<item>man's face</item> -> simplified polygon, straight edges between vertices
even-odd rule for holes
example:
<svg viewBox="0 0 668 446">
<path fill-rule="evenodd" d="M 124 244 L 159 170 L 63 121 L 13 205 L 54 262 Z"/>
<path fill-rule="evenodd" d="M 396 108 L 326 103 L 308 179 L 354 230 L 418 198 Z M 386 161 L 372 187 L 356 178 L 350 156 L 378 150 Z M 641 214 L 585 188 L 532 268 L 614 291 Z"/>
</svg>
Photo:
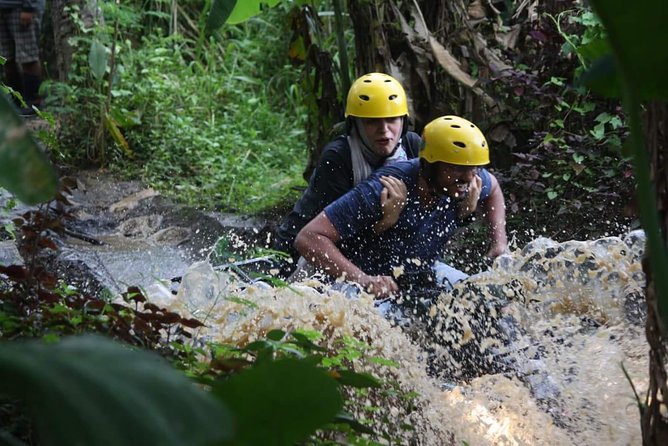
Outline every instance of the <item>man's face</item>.
<svg viewBox="0 0 668 446">
<path fill-rule="evenodd" d="M 477 175 L 478 167 L 473 166 L 462 166 L 441 162 L 435 162 L 432 167 L 431 187 L 434 193 L 438 195 L 447 195 L 456 200 L 462 200 L 468 191 L 469 185 Z"/>
<path fill-rule="evenodd" d="M 391 155 L 401 135 L 403 121 L 401 117 L 393 117 L 389 118 L 362 118 L 361 122 L 367 139 L 372 146 L 373 151 L 380 156 L 386 157 Z"/>
</svg>

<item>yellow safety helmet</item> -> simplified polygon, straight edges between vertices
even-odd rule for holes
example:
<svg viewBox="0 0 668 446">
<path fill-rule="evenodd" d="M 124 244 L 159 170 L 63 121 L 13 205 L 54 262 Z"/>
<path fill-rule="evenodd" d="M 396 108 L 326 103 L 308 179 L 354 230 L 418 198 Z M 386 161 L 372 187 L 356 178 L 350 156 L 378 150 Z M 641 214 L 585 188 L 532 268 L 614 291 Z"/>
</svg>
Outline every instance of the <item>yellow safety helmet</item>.
<svg viewBox="0 0 668 446">
<path fill-rule="evenodd" d="M 407 98 L 404 90 L 400 83 L 391 76 L 383 73 L 368 73 L 355 80 L 349 90 L 346 103 L 345 118 L 351 116 L 365 118 L 387 118 L 408 115 Z"/>
<path fill-rule="evenodd" d="M 462 166 L 481 166 L 489 163 L 489 147 L 483 134 L 477 126 L 467 120 L 457 116 L 448 115 L 435 119 L 425 126 L 422 138 L 422 147 L 418 156 L 431 163 L 439 161 Z"/>
</svg>

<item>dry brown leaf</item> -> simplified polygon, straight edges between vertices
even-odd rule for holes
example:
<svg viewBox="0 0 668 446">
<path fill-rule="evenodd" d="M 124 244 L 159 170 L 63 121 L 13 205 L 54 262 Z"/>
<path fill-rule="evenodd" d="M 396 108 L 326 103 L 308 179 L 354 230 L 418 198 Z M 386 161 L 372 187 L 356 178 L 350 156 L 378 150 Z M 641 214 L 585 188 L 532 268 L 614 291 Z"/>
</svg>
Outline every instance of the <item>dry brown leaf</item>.
<svg viewBox="0 0 668 446">
<path fill-rule="evenodd" d="M 492 107 L 497 105 L 496 101 L 479 88 L 475 87 L 477 80 L 461 69 L 459 61 L 450 54 L 450 52 L 433 37 L 427 27 L 422 13 L 416 1 L 413 1 L 413 16 L 415 19 L 415 30 L 419 36 L 428 42 L 437 61 L 444 68 L 448 74 L 460 83 L 470 89 L 477 95 L 482 98 L 487 106 Z"/>
<path fill-rule="evenodd" d="M 516 24 L 511 27 L 509 31 L 497 32 L 495 33 L 495 37 L 498 42 L 506 49 L 515 49 L 517 43 L 519 38 L 521 27 L 519 24 Z"/>
</svg>

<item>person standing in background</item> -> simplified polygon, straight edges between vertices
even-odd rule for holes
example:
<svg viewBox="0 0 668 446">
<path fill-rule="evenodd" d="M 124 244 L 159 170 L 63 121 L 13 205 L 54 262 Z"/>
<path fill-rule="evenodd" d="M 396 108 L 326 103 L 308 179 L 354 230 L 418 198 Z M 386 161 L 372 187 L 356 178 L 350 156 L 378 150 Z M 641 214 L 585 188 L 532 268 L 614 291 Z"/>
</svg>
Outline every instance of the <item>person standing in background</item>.
<svg viewBox="0 0 668 446">
<path fill-rule="evenodd" d="M 40 88 L 42 81 L 42 69 L 40 61 L 39 48 L 40 23 L 45 5 L 45 0 L 0 0 L 0 56 L 6 59 L 4 66 L 5 78 L 5 83 L 22 96 L 25 106 L 20 107 L 20 114 L 25 116 L 34 115 L 35 111 L 33 106 L 41 106 Z"/>
</svg>

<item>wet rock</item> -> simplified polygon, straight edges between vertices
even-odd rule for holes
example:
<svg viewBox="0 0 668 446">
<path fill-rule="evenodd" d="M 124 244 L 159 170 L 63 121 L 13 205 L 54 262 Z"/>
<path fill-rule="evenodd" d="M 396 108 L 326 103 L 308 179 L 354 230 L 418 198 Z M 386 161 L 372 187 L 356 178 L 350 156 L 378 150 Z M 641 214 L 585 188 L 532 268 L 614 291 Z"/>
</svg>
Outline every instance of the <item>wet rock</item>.
<svg viewBox="0 0 668 446">
<path fill-rule="evenodd" d="M 232 279 L 226 272 L 215 271 L 209 262 L 196 262 L 188 268 L 183 277 L 176 298 L 176 300 L 186 303 L 187 306 L 194 314 L 198 312 L 204 312 L 208 309 L 218 304 L 227 297 Z"/>
<path fill-rule="evenodd" d="M 113 213 L 117 213 L 126 212 L 137 207 L 140 201 L 160 195 L 156 191 L 151 188 L 149 188 L 138 192 L 126 197 L 119 201 L 113 204 L 109 207 L 109 211 Z"/>
<path fill-rule="evenodd" d="M 16 244 L 14 240 L 5 240 L 0 242 L 0 264 L 5 266 L 10 265 L 23 265 L 23 260 L 17 248 Z"/>
<path fill-rule="evenodd" d="M 161 245 L 178 246 L 183 244 L 191 239 L 191 229 L 180 227 L 168 227 L 158 231 L 149 237 L 150 242 Z"/>
<path fill-rule="evenodd" d="M 147 238 L 156 232 L 162 223 L 162 216 L 153 214 L 154 215 L 147 215 L 134 218 L 130 218 L 120 223 L 118 228 L 120 233 L 127 237 L 140 237 Z"/>
</svg>

